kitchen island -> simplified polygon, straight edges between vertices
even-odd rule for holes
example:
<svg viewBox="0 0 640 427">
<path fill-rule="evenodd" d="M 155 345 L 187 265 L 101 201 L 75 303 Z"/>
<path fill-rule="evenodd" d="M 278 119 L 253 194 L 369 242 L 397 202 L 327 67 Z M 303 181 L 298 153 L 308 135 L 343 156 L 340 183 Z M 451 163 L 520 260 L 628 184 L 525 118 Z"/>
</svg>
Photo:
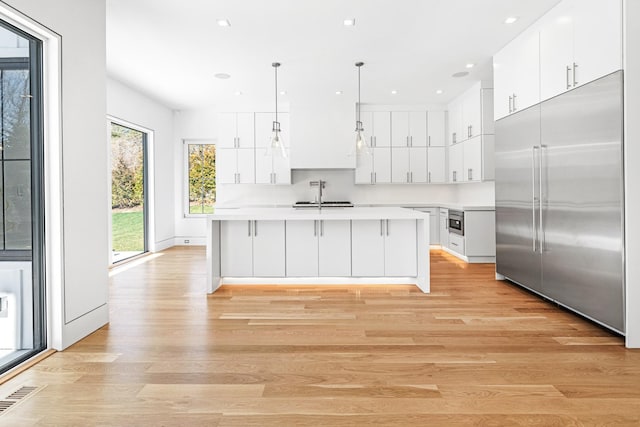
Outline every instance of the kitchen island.
<svg viewBox="0 0 640 427">
<path fill-rule="evenodd" d="M 415 284 L 424 292 L 429 292 L 429 215 L 415 210 L 389 207 L 356 207 L 350 208 L 298 209 L 288 208 L 256 208 L 218 209 L 207 218 L 207 291 L 212 294 L 221 284 Z"/>
</svg>

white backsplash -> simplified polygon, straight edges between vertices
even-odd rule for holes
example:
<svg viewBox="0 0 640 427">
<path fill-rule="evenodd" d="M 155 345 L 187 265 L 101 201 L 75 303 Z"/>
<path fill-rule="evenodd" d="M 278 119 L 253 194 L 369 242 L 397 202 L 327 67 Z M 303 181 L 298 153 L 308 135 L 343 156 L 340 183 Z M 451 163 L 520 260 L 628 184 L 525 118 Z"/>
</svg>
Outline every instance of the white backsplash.
<svg viewBox="0 0 640 427">
<path fill-rule="evenodd" d="M 265 185 L 220 185 L 217 190 L 217 206 L 290 205 L 297 201 L 313 200 L 318 190 L 309 186 L 309 181 L 321 179 L 327 182 L 323 194 L 324 200 L 346 200 L 358 204 L 421 204 L 437 204 L 494 205 L 495 195 L 493 182 L 461 184 L 397 184 L 355 185 L 355 170 L 305 169 L 292 170 L 292 184 L 283 186 Z"/>
</svg>

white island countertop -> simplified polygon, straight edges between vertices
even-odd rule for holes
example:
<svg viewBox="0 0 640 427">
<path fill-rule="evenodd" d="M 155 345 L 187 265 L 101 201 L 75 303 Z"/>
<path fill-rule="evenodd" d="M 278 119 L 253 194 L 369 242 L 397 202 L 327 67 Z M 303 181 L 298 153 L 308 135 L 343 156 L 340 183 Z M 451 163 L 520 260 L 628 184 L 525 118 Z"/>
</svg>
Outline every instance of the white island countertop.
<svg viewBox="0 0 640 427">
<path fill-rule="evenodd" d="M 429 214 L 415 210 L 395 207 L 359 207 L 343 208 L 329 207 L 320 209 L 314 208 L 258 208 L 216 209 L 214 213 L 207 216 L 211 220 L 324 220 L 369 220 L 392 219 L 425 219 Z"/>
</svg>

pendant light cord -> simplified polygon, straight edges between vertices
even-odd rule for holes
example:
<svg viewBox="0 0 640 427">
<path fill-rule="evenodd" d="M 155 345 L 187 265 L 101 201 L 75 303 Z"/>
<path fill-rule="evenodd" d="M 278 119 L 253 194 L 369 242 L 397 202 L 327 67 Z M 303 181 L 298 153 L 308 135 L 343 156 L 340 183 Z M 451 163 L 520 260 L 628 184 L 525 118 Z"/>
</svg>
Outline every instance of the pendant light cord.
<svg viewBox="0 0 640 427">
<path fill-rule="evenodd" d="M 276 63 L 278 65 L 274 65 L 275 71 L 275 121 L 278 122 L 278 87 L 277 70 L 279 65 L 280 64 Z"/>
</svg>

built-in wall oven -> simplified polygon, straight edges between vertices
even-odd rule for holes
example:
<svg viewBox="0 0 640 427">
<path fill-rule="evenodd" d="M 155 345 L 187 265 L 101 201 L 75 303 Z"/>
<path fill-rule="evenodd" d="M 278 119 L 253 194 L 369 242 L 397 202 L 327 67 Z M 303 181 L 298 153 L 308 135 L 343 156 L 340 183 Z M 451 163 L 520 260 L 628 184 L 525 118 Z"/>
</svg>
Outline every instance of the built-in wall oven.
<svg viewBox="0 0 640 427">
<path fill-rule="evenodd" d="M 448 217 L 449 229 L 450 232 L 461 235 L 464 235 L 464 212 L 460 211 L 452 210 L 450 208 Z"/>
</svg>

